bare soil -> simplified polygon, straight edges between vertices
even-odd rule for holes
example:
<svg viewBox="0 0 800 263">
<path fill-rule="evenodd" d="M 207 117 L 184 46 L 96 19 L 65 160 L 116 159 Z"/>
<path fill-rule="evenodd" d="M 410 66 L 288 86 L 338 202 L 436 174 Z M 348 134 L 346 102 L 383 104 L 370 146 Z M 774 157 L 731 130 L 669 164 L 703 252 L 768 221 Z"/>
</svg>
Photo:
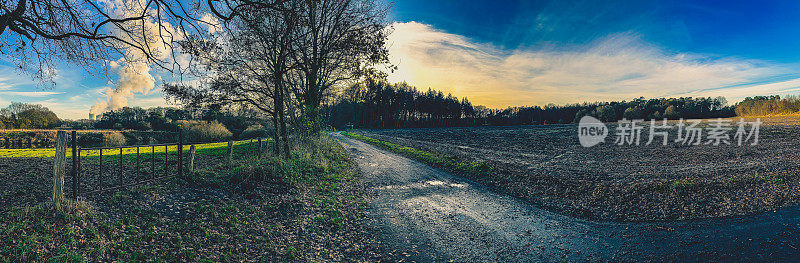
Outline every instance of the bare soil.
<svg viewBox="0 0 800 263">
<path fill-rule="evenodd" d="M 648 221 L 692 219 L 750 214 L 796 204 L 800 198 L 800 137 L 800 117 L 771 117 L 762 119 L 758 145 L 686 145 L 675 142 L 676 128 L 670 134 L 668 146 L 658 144 L 660 137 L 656 136 L 656 143 L 647 146 L 649 123 L 645 123 L 641 136 L 641 145 L 614 145 L 615 123 L 607 124 L 611 132 L 605 142 L 590 148 L 584 148 L 579 144 L 576 124 L 558 125 L 377 130 L 359 131 L 364 135 L 377 139 L 470 161 L 485 161 L 495 169 L 491 174 L 469 175 L 472 179 L 537 205 L 579 217 L 601 220 L 620 221 Z M 728 133 L 733 136 L 735 129 Z"/>
</svg>

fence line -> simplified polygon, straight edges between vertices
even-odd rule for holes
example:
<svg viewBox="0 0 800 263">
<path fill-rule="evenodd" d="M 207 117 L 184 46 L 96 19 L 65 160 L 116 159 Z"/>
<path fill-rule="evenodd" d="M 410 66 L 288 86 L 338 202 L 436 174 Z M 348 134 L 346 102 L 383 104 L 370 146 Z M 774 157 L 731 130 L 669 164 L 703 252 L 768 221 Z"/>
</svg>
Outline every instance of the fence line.
<svg viewBox="0 0 800 263">
<path fill-rule="evenodd" d="M 45 134 L 52 133 L 55 135 L 59 132 L 68 130 L 4 130 L 0 132 L 0 148 L 11 149 L 35 149 L 54 148 L 57 143 L 55 139 Z M 85 136 L 100 135 L 100 141 L 84 141 L 78 144 L 101 144 L 104 136 L 108 133 L 144 134 L 150 134 L 148 138 L 153 138 L 154 134 L 177 134 L 180 132 L 164 131 L 147 131 L 125 130 L 116 131 L 102 130 L 77 130 L 73 130 L 71 136 Z"/>
<path fill-rule="evenodd" d="M 82 196 L 120 189 L 176 176 L 183 176 L 184 172 L 184 145 L 182 132 L 178 132 L 178 143 L 167 143 L 140 145 L 107 147 L 96 147 L 82 148 L 78 146 L 76 131 L 71 131 L 72 164 L 70 175 L 72 182 L 72 196 L 76 200 L 78 196 Z M 104 156 L 114 157 L 114 149 L 119 151 L 116 162 L 117 178 L 116 183 L 111 178 L 113 177 L 114 159 L 107 159 L 111 162 L 107 167 L 113 170 L 107 177 L 104 171 Z M 63 194 L 64 175 L 66 171 L 57 169 L 54 173 L 54 200 L 56 195 L 55 190 L 60 188 Z M 262 156 L 263 145 L 260 137 L 257 146 L 252 138 L 244 151 L 251 153 L 256 150 L 259 160 Z M 194 171 L 196 149 L 195 145 L 204 143 L 195 142 L 190 144 L 188 160 L 189 164 L 188 168 L 190 172 Z M 156 163 L 163 161 L 156 158 L 157 147 L 164 146 L 163 174 L 157 176 Z M 142 158 L 142 147 L 151 149 L 149 175 L 146 167 L 142 172 L 141 161 L 147 162 L 148 160 Z M 131 165 L 126 163 L 126 155 L 132 155 L 135 154 L 135 169 L 132 176 L 125 176 L 126 170 L 130 173 L 130 169 L 125 169 Z M 95 166 L 83 166 L 85 159 L 90 157 L 96 151 L 99 163 Z M 60 130 L 56 136 L 63 136 L 64 142 L 63 148 L 57 143 L 58 153 L 65 153 L 67 147 L 66 132 Z M 232 158 L 234 141 L 228 140 L 227 145 L 227 153 L 225 157 L 230 165 Z M 92 185 L 90 167 L 97 167 L 96 190 Z M 62 158 L 54 158 L 54 167 L 65 167 L 66 161 L 66 156 Z M 170 155 L 178 155 L 171 160 L 178 163 L 176 169 L 170 172 Z M 175 146 L 174 154 L 170 153 L 170 146 Z M 88 191 L 81 192 L 82 185 Z M 247 140 L 236 141 L 239 145 Z M 103 154 L 105 149 L 109 154 Z M 61 179 L 57 178 L 60 173 Z M 136 149 L 134 154 L 132 148 Z"/>
</svg>

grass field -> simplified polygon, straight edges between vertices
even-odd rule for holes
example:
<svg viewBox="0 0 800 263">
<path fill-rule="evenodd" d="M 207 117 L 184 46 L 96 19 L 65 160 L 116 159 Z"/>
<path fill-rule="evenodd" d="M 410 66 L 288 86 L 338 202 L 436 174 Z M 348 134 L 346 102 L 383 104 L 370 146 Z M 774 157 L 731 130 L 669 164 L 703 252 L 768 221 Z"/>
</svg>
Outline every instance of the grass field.
<svg viewBox="0 0 800 263">
<path fill-rule="evenodd" d="M 22 157 L 26 158 L 41 157 L 53 157 L 55 154 L 55 148 L 38 148 L 36 149 L 0 149 L 0 158 L 18 158 Z M 220 142 L 216 143 L 210 143 L 194 144 L 197 150 L 201 150 L 223 148 L 227 147 L 227 142 Z M 123 155 L 136 155 L 136 147 L 122 146 Z M 119 155 L 120 149 L 117 148 L 113 149 L 104 149 L 102 154 L 110 156 Z M 82 157 L 90 157 L 99 156 L 99 150 L 93 150 L 89 151 L 82 151 Z M 140 154 L 150 153 L 154 151 L 152 148 L 148 146 L 140 146 Z M 234 141 L 234 146 L 239 146 L 249 144 L 250 140 L 245 140 L 241 141 Z M 161 153 L 165 152 L 164 146 L 155 147 L 155 153 Z M 168 146 L 168 152 L 176 152 L 178 147 L 176 146 Z M 67 156 L 70 157 L 72 153 L 72 148 L 67 148 Z M 183 151 L 188 152 L 190 145 L 185 145 Z M 225 154 L 221 150 L 218 154 Z"/>
</svg>

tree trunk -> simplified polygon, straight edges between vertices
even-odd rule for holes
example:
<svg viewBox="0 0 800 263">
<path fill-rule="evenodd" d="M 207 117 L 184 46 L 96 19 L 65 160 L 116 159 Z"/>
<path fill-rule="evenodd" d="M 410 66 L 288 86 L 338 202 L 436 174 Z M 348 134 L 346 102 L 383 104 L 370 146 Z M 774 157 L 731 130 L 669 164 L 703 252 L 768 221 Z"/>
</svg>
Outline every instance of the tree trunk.
<svg viewBox="0 0 800 263">
<path fill-rule="evenodd" d="M 280 148 L 279 141 L 280 143 L 279 134 L 279 129 L 277 111 L 274 111 L 273 114 L 272 118 L 273 128 L 273 134 L 272 132 L 273 138 L 273 152 L 276 157 L 280 154 Z"/>
<path fill-rule="evenodd" d="M 286 125 L 286 121 L 284 109 L 284 95 L 282 79 L 280 78 L 276 78 L 276 87 L 275 110 L 278 114 L 280 129 L 280 137 L 282 145 L 282 151 L 284 158 L 289 158 L 289 152 L 288 135 Z"/>
</svg>

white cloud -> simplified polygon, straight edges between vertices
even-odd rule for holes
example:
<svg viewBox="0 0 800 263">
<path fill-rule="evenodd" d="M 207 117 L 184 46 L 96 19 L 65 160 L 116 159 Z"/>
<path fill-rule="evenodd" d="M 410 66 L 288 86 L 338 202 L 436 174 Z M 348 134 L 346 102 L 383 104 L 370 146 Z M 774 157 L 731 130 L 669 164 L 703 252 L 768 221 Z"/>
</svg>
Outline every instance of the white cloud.
<svg viewBox="0 0 800 263">
<path fill-rule="evenodd" d="M 800 80 L 794 79 L 779 83 L 746 85 L 767 78 L 790 73 L 792 65 L 778 65 L 755 60 L 735 58 L 717 58 L 707 55 L 683 53 L 672 53 L 642 41 L 636 34 L 622 33 L 608 36 L 583 47 L 557 47 L 508 50 L 473 41 L 463 36 L 440 31 L 428 25 L 414 22 L 394 23 L 394 31 L 389 38 L 390 59 L 399 69 L 389 75 L 389 81 L 396 82 L 405 81 L 422 89 L 432 88 L 468 97 L 473 103 L 495 107 L 574 103 L 589 101 L 626 100 L 638 97 L 725 96 L 731 101 L 737 101 L 745 96 L 764 95 L 796 91 Z"/>
<path fill-rule="evenodd" d="M 90 109 L 91 113 L 98 114 L 128 106 L 128 101 L 137 94 L 149 94 L 156 87 L 156 79 L 151 73 L 152 69 L 146 54 L 138 49 L 130 47 L 123 48 L 125 55 L 115 61 L 108 61 L 108 66 L 119 76 L 113 90 L 105 90 L 106 98 L 97 101 L 95 105 Z M 159 37 L 164 36 L 170 36 L 166 41 L 180 41 L 184 35 L 180 28 L 175 28 L 169 22 L 159 23 L 153 18 L 149 18 L 142 21 L 142 23 L 126 24 L 127 30 L 136 31 L 145 31 L 142 35 L 125 34 L 121 29 L 115 29 L 115 35 L 125 40 L 143 43 L 147 42 L 154 59 L 164 62 L 173 57 L 171 46 Z M 104 0 L 105 5 L 109 12 L 121 16 L 128 16 L 146 11 L 151 13 L 156 11 L 143 0 Z M 178 57 L 176 60 L 186 62 L 185 58 Z"/>
</svg>

